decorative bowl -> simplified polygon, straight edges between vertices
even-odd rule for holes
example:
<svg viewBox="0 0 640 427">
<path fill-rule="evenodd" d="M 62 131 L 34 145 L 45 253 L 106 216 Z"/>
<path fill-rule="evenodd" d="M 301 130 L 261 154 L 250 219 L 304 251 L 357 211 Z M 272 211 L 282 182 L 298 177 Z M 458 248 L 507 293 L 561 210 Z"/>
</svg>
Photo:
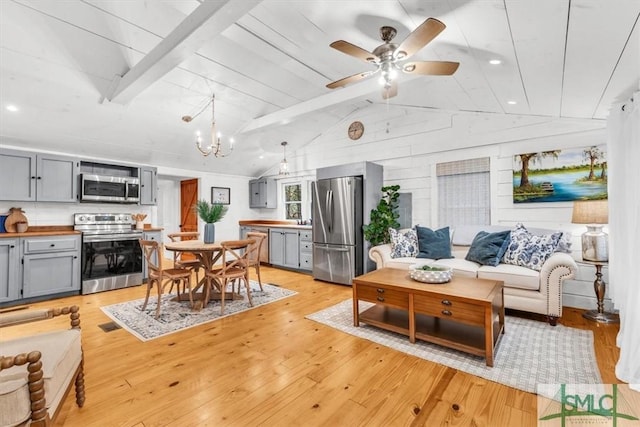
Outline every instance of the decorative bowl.
<svg viewBox="0 0 640 427">
<path fill-rule="evenodd" d="M 410 266 L 410 277 L 414 280 L 426 283 L 437 284 L 445 283 L 450 281 L 452 277 L 453 271 L 451 267 L 434 264 L 426 265 L 420 265 L 417 264 Z"/>
</svg>

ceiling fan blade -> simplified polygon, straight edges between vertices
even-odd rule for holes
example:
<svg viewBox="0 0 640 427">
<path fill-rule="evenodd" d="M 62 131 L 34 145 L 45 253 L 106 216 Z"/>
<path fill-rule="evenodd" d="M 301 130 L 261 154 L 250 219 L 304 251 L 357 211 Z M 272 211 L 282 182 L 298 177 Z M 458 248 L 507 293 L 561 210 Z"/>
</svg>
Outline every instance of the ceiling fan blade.
<svg viewBox="0 0 640 427">
<path fill-rule="evenodd" d="M 459 62 L 441 61 L 414 61 L 403 64 L 402 71 L 409 74 L 436 75 L 452 75 L 459 67 Z"/>
<path fill-rule="evenodd" d="M 362 60 L 366 62 L 377 62 L 379 58 L 372 53 L 360 47 L 343 40 L 339 40 L 330 44 L 330 48 L 331 47 L 342 52 L 346 54 Z"/>
<path fill-rule="evenodd" d="M 383 99 L 386 99 L 391 98 L 396 96 L 398 92 L 398 85 L 396 81 L 392 81 L 389 87 L 384 87 L 382 91 L 382 95 Z"/>
<path fill-rule="evenodd" d="M 428 18 L 418 27 L 411 33 L 405 39 L 396 50 L 394 55 L 399 59 L 407 58 L 411 56 L 431 41 L 441 32 L 446 28 L 445 24 L 434 18 Z"/>
<path fill-rule="evenodd" d="M 359 73 L 333 82 L 326 85 L 326 87 L 332 89 L 344 86 L 351 83 L 358 81 L 371 75 L 377 72 L 377 70 L 371 71 Z"/>
</svg>

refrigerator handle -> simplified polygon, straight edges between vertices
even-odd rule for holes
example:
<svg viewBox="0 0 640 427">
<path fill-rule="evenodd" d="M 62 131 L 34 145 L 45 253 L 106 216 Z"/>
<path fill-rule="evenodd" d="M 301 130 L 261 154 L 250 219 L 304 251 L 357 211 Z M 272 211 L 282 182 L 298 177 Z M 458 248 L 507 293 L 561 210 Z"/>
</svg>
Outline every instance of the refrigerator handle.
<svg viewBox="0 0 640 427">
<path fill-rule="evenodd" d="M 327 223 L 327 227 L 329 232 L 331 233 L 333 228 L 333 192 L 334 191 L 330 190 L 326 192 L 326 201 Z"/>
<path fill-rule="evenodd" d="M 316 246 L 317 249 L 325 251 L 334 252 L 348 252 L 351 250 L 348 248 L 338 247 L 320 246 Z"/>
</svg>

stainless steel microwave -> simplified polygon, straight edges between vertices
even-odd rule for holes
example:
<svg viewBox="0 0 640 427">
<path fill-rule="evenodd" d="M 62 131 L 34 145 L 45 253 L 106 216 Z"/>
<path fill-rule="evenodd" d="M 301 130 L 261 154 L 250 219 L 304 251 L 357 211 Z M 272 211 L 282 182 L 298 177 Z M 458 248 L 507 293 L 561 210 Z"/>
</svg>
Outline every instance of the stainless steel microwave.
<svg viewBox="0 0 640 427">
<path fill-rule="evenodd" d="M 103 202 L 126 203 L 138 203 L 140 199 L 140 186 L 139 179 L 135 177 L 105 176 L 103 175 L 81 174 L 80 200 L 87 202 Z"/>
</svg>

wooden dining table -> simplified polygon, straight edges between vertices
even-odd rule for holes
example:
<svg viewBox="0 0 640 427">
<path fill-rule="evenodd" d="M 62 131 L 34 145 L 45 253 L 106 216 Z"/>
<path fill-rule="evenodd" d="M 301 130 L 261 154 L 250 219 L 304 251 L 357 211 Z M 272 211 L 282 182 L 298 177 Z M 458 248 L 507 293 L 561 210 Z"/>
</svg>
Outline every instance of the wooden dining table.
<svg viewBox="0 0 640 427">
<path fill-rule="evenodd" d="M 211 270 L 222 255 L 222 247 L 220 242 L 206 243 L 201 240 L 187 240 L 183 241 L 169 242 L 164 244 L 165 249 L 170 251 L 190 253 L 195 255 L 206 272 Z M 202 305 L 206 305 L 210 301 L 203 301 L 204 295 L 204 288 L 207 283 L 206 273 L 198 284 L 192 288 L 192 296 L 194 301 L 201 301 Z M 235 300 L 242 299 L 244 297 L 234 292 L 225 292 L 225 300 Z M 217 300 L 221 299 L 221 292 L 211 292 L 208 300 Z"/>
</svg>

